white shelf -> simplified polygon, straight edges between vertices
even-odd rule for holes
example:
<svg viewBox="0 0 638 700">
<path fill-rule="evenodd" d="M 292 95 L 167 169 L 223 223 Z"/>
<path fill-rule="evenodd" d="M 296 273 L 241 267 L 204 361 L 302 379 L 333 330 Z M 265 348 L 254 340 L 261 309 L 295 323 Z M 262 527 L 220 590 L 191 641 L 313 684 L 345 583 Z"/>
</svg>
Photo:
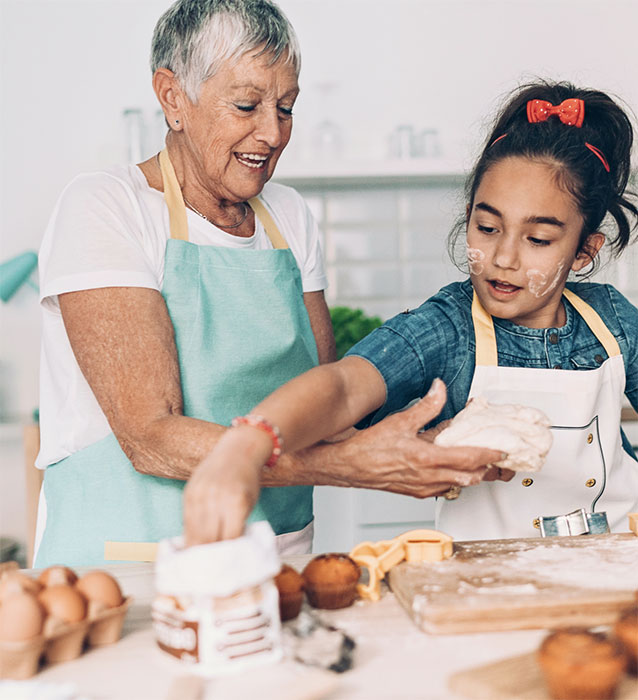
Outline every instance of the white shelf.
<svg viewBox="0 0 638 700">
<path fill-rule="evenodd" d="M 462 184 L 465 177 L 462 167 L 458 163 L 436 158 L 428 159 L 416 159 L 386 160 L 382 161 L 364 160 L 307 161 L 287 160 L 278 165 L 272 181 L 295 186 L 361 185 L 366 186 L 385 184 L 413 185 L 418 184 Z"/>
</svg>

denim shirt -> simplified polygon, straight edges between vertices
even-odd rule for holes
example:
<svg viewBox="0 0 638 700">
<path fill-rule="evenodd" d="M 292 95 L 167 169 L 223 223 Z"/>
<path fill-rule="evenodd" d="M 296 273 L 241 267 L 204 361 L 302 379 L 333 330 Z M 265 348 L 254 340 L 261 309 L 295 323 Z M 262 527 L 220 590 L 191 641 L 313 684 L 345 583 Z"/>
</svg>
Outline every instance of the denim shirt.
<svg viewBox="0 0 638 700">
<path fill-rule="evenodd" d="M 402 409 L 415 399 L 425 396 L 434 378 L 440 377 L 447 386 L 448 400 L 441 413 L 428 427 L 457 414 L 466 404 L 475 368 L 475 338 L 471 310 L 473 290 L 470 280 L 449 284 L 415 310 L 400 313 L 351 348 L 347 354 L 363 357 L 377 368 L 386 383 L 386 401 L 382 407 L 359 423 L 360 428 L 377 422 L 387 415 Z M 528 328 L 494 317 L 499 366 L 583 370 L 596 369 L 607 357 L 604 348 L 572 305 L 563 297 L 567 322 L 560 328 Z M 580 282 L 566 285 L 596 310 L 618 342 L 623 356 L 626 376 L 625 394 L 634 408 L 638 410 L 638 309 L 610 285 Z M 623 446 L 630 455 L 636 457 L 623 433 Z"/>
</svg>

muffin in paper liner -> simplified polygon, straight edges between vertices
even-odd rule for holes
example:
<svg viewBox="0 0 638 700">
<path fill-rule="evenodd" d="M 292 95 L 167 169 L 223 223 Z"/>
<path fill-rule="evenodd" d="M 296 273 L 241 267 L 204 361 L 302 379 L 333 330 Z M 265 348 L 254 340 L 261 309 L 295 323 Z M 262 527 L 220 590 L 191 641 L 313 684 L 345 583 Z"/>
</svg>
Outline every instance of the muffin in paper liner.
<svg viewBox="0 0 638 700">
<path fill-rule="evenodd" d="M 302 573 L 306 595 L 309 603 L 313 607 L 323 609 L 337 609 L 351 606 L 357 596 L 357 585 L 360 575 L 360 567 L 348 555 L 340 553 L 325 553 L 317 556 L 308 563 Z"/>
<path fill-rule="evenodd" d="M 600 632 L 594 632 L 586 628 L 575 627 L 554 630 L 543 641 L 537 653 L 537 658 L 544 676 L 549 695 L 556 700 L 612 700 L 615 696 L 617 687 L 627 665 L 622 646 L 619 641 Z"/>
</svg>

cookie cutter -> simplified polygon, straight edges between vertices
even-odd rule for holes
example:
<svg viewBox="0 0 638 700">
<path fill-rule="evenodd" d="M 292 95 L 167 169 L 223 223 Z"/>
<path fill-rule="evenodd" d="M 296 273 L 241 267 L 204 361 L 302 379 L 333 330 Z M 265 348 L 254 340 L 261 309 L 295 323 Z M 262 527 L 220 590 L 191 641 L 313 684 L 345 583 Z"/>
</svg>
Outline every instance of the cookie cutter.
<svg viewBox="0 0 638 700">
<path fill-rule="evenodd" d="M 390 569 L 405 560 L 409 563 L 432 562 L 440 561 L 451 556 L 453 552 L 453 538 L 442 532 L 430 529 L 416 529 L 404 533 L 390 540 L 376 542 L 363 542 L 353 548 L 349 556 L 360 566 L 368 570 L 368 582 L 358 584 L 357 591 L 361 598 L 372 601 L 378 601 L 381 595 L 380 590 L 380 583 Z"/>
<path fill-rule="evenodd" d="M 542 537 L 555 536 L 572 536 L 592 534 L 604 534 L 610 532 L 606 512 L 601 512 L 597 513 L 593 512 L 587 513 L 583 507 L 570 513 L 564 515 L 550 516 L 544 516 L 539 519 L 541 535 Z"/>
</svg>

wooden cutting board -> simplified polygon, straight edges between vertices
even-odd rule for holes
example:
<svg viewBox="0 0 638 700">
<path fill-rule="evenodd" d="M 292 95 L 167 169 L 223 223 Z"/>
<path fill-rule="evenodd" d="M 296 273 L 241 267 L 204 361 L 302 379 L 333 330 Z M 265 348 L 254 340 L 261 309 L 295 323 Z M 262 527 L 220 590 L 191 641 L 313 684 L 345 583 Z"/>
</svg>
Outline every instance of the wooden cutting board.
<svg viewBox="0 0 638 700">
<path fill-rule="evenodd" d="M 638 582 L 638 536 L 628 533 L 530 539 L 454 542 L 454 556 L 441 562 L 413 564 L 401 563 L 388 573 L 389 585 L 397 598 L 420 629 L 432 634 L 465 633 L 558 627 L 574 625 L 592 626 L 611 623 L 617 618 L 619 611 L 637 600 Z"/>
<path fill-rule="evenodd" d="M 449 689 L 456 693 L 477 700 L 551 700 L 540 669 L 534 654 L 525 654 L 453 674 L 448 681 Z M 638 696 L 638 680 L 626 674 L 621 681 L 616 694 L 616 700 L 636 700 Z"/>
</svg>

